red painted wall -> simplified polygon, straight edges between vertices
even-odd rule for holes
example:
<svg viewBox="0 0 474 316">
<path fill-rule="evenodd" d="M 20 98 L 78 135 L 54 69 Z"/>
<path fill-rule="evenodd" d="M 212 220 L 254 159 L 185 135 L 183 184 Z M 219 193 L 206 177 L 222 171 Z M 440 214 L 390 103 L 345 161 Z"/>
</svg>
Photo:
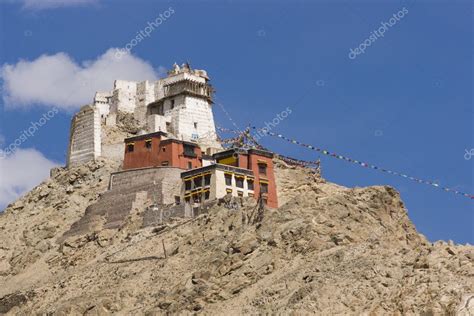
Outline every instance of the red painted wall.
<svg viewBox="0 0 474 316">
<path fill-rule="evenodd" d="M 268 181 L 267 206 L 274 208 L 278 208 L 278 203 L 276 185 L 273 162 L 272 158 L 267 157 L 259 155 L 255 153 L 250 153 L 248 156 L 248 161 L 249 169 L 252 170 L 255 176 L 254 189 L 256 199 L 260 193 L 260 180 L 262 179 Z M 267 167 L 266 174 L 267 175 L 259 174 L 258 160 L 266 162 Z"/>
<path fill-rule="evenodd" d="M 149 167 L 163 166 L 163 162 L 168 162 L 168 166 L 184 169 L 188 169 L 188 162 L 191 162 L 193 168 L 198 168 L 202 166 L 202 151 L 198 146 L 194 147 L 194 151 L 197 157 L 188 157 L 184 155 L 184 145 L 182 142 L 171 140 L 163 140 L 158 136 L 148 138 L 144 138 L 137 140 L 131 140 L 125 144 L 125 149 L 123 167 L 124 170 Z M 152 148 L 146 148 L 146 139 L 152 139 Z M 128 143 L 134 143 L 134 148 L 133 152 L 128 152 Z"/>
</svg>

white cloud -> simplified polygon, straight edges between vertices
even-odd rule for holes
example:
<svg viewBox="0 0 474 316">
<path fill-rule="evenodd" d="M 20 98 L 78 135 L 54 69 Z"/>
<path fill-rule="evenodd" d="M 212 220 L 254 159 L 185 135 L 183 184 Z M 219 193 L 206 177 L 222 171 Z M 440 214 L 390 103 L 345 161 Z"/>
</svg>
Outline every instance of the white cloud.
<svg viewBox="0 0 474 316">
<path fill-rule="evenodd" d="M 0 159 L 0 212 L 10 203 L 14 201 L 23 194 L 33 188 L 44 180 L 49 177 L 50 169 L 58 165 L 57 163 L 49 160 L 38 151 L 34 149 L 18 149 L 14 154 L 4 159 Z"/>
<path fill-rule="evenodd" d="M 88 5 L 92 4 L 96 4 L 100 1 L 96 0 L 21 0 L 23 9 L 34 10 L 52 9 L 64 7 L 71 7 Z"/>
<path fill-rule="evenodd" d="M 54 55 L 43 55 L 33 61 L 21 60 L 15 64 L 4 64 L 0 69 L 0 77 L 3 81 L 3 100 L 7 108 L 23 107 L 37 104 L 49 106 L 55 106 L 65 109 L 73 109 L 91 102 L 96 91 L 111 90 L 113 85 L 113 81 L 117 79 L 142 81 L 156 79 L 158 74 L 150 63 L 130 54 L 126 54 L 117 59 L 116 49 L 112 48 L 94 60 L 85 61 L 79 64 L 74 61 L 65 53 L 58 53 Z"/>
</svg>

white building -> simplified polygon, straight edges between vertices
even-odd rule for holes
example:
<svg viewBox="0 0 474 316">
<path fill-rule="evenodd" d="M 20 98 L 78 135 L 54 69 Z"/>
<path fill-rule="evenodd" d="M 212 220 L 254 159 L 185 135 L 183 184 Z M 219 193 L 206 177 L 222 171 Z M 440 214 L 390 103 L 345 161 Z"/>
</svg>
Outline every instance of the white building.
<svg viewBox="0 0 474 316">
<path fill-rule="evenodd" d="M 174 64 L 167 77 L 156 81 L 146 81 L 140 82 L 116 80 L 112 91 L 96 93 L 92 107 L 98 115 L 89 115 L 78 120 L 75 114 L 71 124 L 71 132 L 69 148 L 68 165 L 72 165 L 85 162 L 85 157 L 111 156 L 106 152 L 101 151 L 115 146 L 101 138 L 105 134 L 97 131 L 97 126 L 115 126 L 118 112 L 131 114 L 141 125 L 142 130 L 149 133 L 160 131 L 166 132 L 173 138 L 198 143 L 207 154 L 212 154 L 222 147 L 217 139 L 212 109 L 213 101 L 213 89 L 209 82 L 209 78 L 205 70 L 194 70 L 187 63 L 180 66 Z M 81 148 L 80 159 L 76 159 L 75 148 Z M 90 127 L 95 126 L 95 133 L 86 131 Z M 104 144 L 108 146 L 98 146 L 97 142 Z M 76 146 L 79 141 L 82 146 Z M 80 135 L 74 131 L 81 131 Z M 90 122 L 84 120 L 95 120 Z M 84 152 L 91 149 L 91 152 Z M 95 135 L 93 139 L 90 135 Z M 91 145 L 87 145 L 89 141 Z"/>
</svg>

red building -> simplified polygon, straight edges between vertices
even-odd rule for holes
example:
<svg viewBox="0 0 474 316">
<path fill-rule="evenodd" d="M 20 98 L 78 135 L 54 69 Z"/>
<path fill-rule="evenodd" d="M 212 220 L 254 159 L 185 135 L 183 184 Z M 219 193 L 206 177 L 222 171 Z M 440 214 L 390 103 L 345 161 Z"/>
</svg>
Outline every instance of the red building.
<svg viewBox="0 0 474 316">
<path fill-rule="evenodd" d="M 252 171 L 255 178 L 253 186 L 254 188 L 254 196 L 258 198 L 260 191 L 265 202 L 269 207 L 276 208 L 278 207 L 278 202 L 273 162 L 273 153 L 266 151 L 254 149 L 244 150 L 233 149 L 214 154 L 213 156 L 217 164 L 222 164 L 250 170 Z"/>
<path fill-rule="evenodd" d="M 203 155 L 201 149 L 197 144 L 168 138 L 166 133 L 162 132 L 150 133 L 125 139 L 125 152 L 123 166 L 123 170 L 138 169 L 150 167 L 171 167 L 185 169 L 181 174 L 183 184 L 180 196 L 186 201 L 191 201 L 192 196 L 194 201 L 203 201 L 209 199 L 218 199 L 228 194 L 236 196 L 257 198 L 261 195 L 266 205 L 273 208 L 278 208 L 277 193 L 273 162 L 273 153 L 266 151 L 254 149 L 231 149 L 216 153 L 212 157 Z M 203 167 L 203 157 L 206 162 Z"/>
<path fill-rule="evenodd" d="M 200 147 L 195 143 L 166 138 L 166 133 L 162 132 L 153 133 L 137 136 L 125 139 L 125 152 L 123 166 L 124 170 L 139 168 L 165 166 L 175 167 L 183 169 L 192 169 L 202 167 L 202 153 Z"/>
</svg>

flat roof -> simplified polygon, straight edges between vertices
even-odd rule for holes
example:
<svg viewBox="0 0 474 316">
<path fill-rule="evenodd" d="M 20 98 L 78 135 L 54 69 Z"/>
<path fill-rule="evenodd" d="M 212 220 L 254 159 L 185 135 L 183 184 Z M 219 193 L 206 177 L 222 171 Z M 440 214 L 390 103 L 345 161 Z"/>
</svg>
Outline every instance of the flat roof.
<svg viewBox="0 0 474 316">
<path fill-rule="evenodd" d="M 216 159 L 228 157 L 234 154 L 234 153 L 243 154 L 253 154 L 271 158 L 275 157 L 273 152 L 257 149 L 249 149 L 247 150 L 239 148 L 233 148 L 227 150 L 216 153 L 212 156 Z"/>
<path fill-rule="evenodd" d="M 140 135 L 135 136 L 128 138 L 125 139 L 124 142 L 128 142 L 133 141 L 150 138 L 165 136 L 166 138 L 167 134 L 167 133 L 160 131 L 157 132 Z"/>
<path fill-rule="evenodd" d="M 181 178 L 185 178 L 193 175 L 212 170 L 216 169 L 217 170 L 231 171 L 248 175 L 253 175 L 253 171 L 251 170 L 246 169 L 227 165 L 221 164 L 211 164 L 211 165 L 186 171 L 182 172 L 181 174 Z"/>
</svg>

